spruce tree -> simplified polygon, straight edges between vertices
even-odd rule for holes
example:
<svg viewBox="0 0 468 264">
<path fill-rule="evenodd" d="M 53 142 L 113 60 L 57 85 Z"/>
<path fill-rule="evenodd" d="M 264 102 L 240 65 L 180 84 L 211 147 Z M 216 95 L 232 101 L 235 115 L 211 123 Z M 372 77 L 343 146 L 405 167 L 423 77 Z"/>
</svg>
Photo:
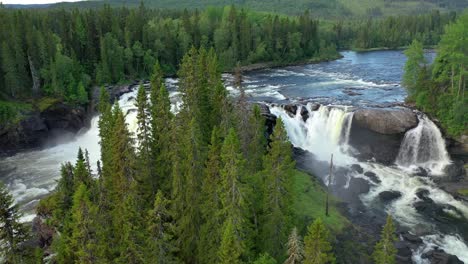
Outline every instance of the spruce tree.
<svg viewBox="0 0 468 264">
<path fill-rule="evenodd" d="M 289 236 L 287 244 L 287 254 L 288 256 L 284 264 L 301 264 L 304 258 L 304 246 L 301 238 L 298 234 L 297 229 L 295 226 L 292 230 L 291 234 Z"/>
<path fill-rule="evenodd" d="M 242 263 L 241 257 L 244 251 L 244 247 L 242 242 L 239 238 L 238 230 L 236 230 L 235 225 L 232 218 L 228 218 L 224 224 L 222 237 L 220 246 L 218 252 L 218 259 L 217 263 L 224 264 L 231 264 Z"/>
<path fill-rule="evenodd" d="M 69 247 L 74 257 L 74 261 L 78 263 L 95 263 L 97 258 L 96 235 L 96 227 L 97 208 L 91 201 L 89 192 L 87 187 L 84 183 L 80 183 L 73 197 L 73 205 L 71 209 L 71 235 Z"/>
<path fill-rule="evenodd" d="M 292 188 L 295 163 L 292 156 L 292 146 L 288 139 L 282 120 L 278 119 L 272 136 L 269 150 L 264 159 L 264 169 L 263 174 L 265 178 L 264 182 L 263 213 L 261 220 L 261 241 L 263 241 L 263 251 L 267 252 L 277 259 L 283 259 L 285 251 L 284 243 L 287 239 L 292 220 L 292 211 L 291 207 L 292 201 Z"/>
<path fill-rule="evenodd" d="M 221 176 L 221 198 L 222 209 L 221 212 L 224 217 L 223 231 L 224 229 L 223 239 L 229 239 L 228 243 L 236 245 L 236 251 L 240 250 L 239 254 L 245 256 L 249 254 L 250 246 L 252 235 L 247 217 L 249 208 L 247 203 L 248 199 L 248 186 L 244 185 L 245 162 L 240 147 L 240 142 L 234 129 L 231 128 L 223 144 L 221 152 L 222 165 Z M 222 252 L 222 247 L 219 252 Z M 226 237 L 228 233 L 229 237 Z"/>
<path fill-rule="evenodd" d="M 137 109 L 137 143 L 138 147 L 137 151 L 137 178 L 139 183 L 139 192 L 144 201 L 151 201 L 153 198 L 153 194 L 156 188 L 155 178 L 151 170 L 152 163 L 151 156 L 151 146 L 152 140 L 150 122 L 150 109 L 147 98 L 145 89 L 143 85 L 140 85 L 138 91 L 135 105 Z"/>
<path fill-rule="evenodd" d="M 150 143 L 151 149 L 152 164 L 150 164 L 154 179 L 154 191 L 161 188 L 164 192 L 169 193 L 170 185 L 170 178 L 172 167 L 172 150 L 173 136 L 172 125 L 173 115 L 171 111 L 171 104 L 168 91 L 163 82 L 158 86 L 151 86 L 151 136 L 152 142 Z"/>
<path fill-rule="evenodd" d="M 221 206 L 221 192 L 220 194 L 221 177 L 220 173 L 221 169 L 221 155 L 222 140 L 219 127 L 215 127 L 212 132 L 211 143 L 209 147 L 208 155 L 201 191 L 201 200 L 202 224 L 200 228 L 199 258 L 202 263 L 216 263 L 218 256 L 212 249 L 219 247 L 221 240 L 223 219 L 220 214 Z"/>
<path fill-rule="evenodd" d="M 177 249 L 174 244 L 173 229 L 172 218 L 170 212 L 170 201 L 164 197 L 162 191 L 158 191 L 155 198 L 153 207 L 149 212 L 147 218 L 148 225 L 147 226 L 147 230 L 148 234 L 146 240 L 146 248 L 145 263 L 165 263 L 169 264 L 173 263 L 177 263 L 175 256 Z"/>
<path fill-rule="evenodd" d="M 392 218 L 388 214 L 385 226 L 383 228 L 381 235 L 381 239 L 375 246 L 374 252 L 372 256 L 376 264 L 394 264 L 397 251 L 394 244 L 397 240 L 395 233 L 395 227 Z"/>
<path fill-rule="evenodd" d="M 7 263 L 18 264 L 23 263 L 23 252 L 21 252 L 21 246 L 29 237 L 28 231 L 25 225 L 20 222 L 21 215 L 19 212 L 18 206 L 14 204 L 13 197 L 8 192 L 5 186 L 0 182 L 0 236 L 0 255 Z"/>
<path fill-rule="evenodd" d="M 304 264 L 317 264 L 334 263 L 335 259 L 330 241 L 330 235 L 328 230 L 320 218 L 317 218 L 308 228 L 307 234 L 304 239 L 305 244 L 304 253 Z"/>
</svg>

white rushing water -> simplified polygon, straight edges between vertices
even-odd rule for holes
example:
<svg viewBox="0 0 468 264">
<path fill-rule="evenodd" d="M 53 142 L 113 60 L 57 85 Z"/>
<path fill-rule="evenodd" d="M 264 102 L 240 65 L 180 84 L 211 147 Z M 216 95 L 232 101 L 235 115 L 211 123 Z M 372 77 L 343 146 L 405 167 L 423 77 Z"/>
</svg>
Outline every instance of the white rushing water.
<svg viewBox="0 0 468 264">
<path fill-rule="evenodd" d="M 407 132 L 402 143 L 396 162 L 396 164 L 402 167 L 411 169 L 419 167 L 422 167 L 430 171 L 434 174 L 439 175 L 443 174 L 443 169 L 451 162 L 445 147 L 445 141 L 442 136 L 440 131 L 434 123 L 425 116 L 419 117 L 419 123 L 417 127 Z"/>
<path fill-rule="evenodd" d="M 90 127 L 83 129 L 74 136 L 71 140 L 68 137 L 66 143 L 58 144 L 54 146 L 35 151 L 24 152 L 0 160 L 0 167 L 5 175 L 2 179 L 7 186 L 14 198 L 16 203 L 20 204 L 24 214 L 22 221 L 26 222 L 32 220 L 35 215 L 35 207 L 41 198 L 53 191 L 60 176 L 60 165 L 66 162 L 75 162 L 78 149 L 88 150 L 92 167 L 95 172 L 97 167 L 97 162 L 100 158 L 99 131 L 98 125 L 99 121 L 99 116 L 94 116 L 91 121 Z M 134 90 L 121 96 L 118 101 L 119 104 L 126 116 L 126 120 L 129 130 L 133 133 L 137 131 L 137 126 L 135 100 L 138 90 Z M 175 92 L 170 92 L 172 107 L 174 113 L 180 105 L 179 93 Z"/>
<path fill-rule="evenodd" d="M 275 106 L 270 108 L 272 114 L 282 118 L 291 141 L 293 145 L 313 153 L 316 160 L 328 161 L 333 153 L 335 165 L 342 167 L 348 167 L 354 164 L 358 164 L 366 171 L 374 172 L 380 180 L 379 184 L 374 183 L 365 175 L 355 172 L 351 172 L 345 177 L 354 177 L 368 179 L 371 187 L 369 192 L 360 196 L 362 202 L 369 207 L 379 204 L 379 193 L 386 191 L 397 191 L 401 193 L 401 197 L 386 205 L 385 210 L 403 226 L 413 229 L 422 230 L 433 234 L 424 237 L 424 245 L 414 253 L 413 260 L 417 263 L 426 263 L 421 255 L 436 247 L 440 248 L 450 254 L 455 255 L 468 264 L 468 248 L 464 240 L 457 235 L 442 234 L 435 228 L 431 220 L 418 213 L 413 204 L 420 200 L 415 194 L 422 189 L 429 191 L 428 197 L 433 200 L 436 204 L 452 206 L 468 219 L 468 204 L 455 199 L 449 194 L 438 188 L 431 178 L 414 176 L 410 172 L 414 166 L 423 167 L 433 173 L 441 173 L 446 165 L 450 163 L 450 159 L 445 148 L 445 142 L 439 130 L 427 117 L 422 116 L 417 127 L 407 132 L 403 141 L 395 166 L 384 166 L 380 164 L 371 162 L 360 162 L 351 154 L 353 149 L 348 145 L 353 115 L 347 107 L 327 106 L 322 106 L 316 111 L 311 111 L 311 105 L 308 105 L 309 117 L 304 123 L 300 108 L 295 115 L 291 115 L 281 107 Z"/>
</svg>

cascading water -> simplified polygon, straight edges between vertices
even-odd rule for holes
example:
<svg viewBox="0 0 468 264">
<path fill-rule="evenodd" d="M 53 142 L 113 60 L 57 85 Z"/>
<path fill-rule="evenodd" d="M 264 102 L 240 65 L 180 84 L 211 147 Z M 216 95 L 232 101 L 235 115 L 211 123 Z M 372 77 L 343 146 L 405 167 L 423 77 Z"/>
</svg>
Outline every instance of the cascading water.
<svg viewBox="0 0 468 264">
<path fill-rule="evenodd" d="M 35 206 L 42 197 L 50 193 L 55 188 L 57 179 L 60 177 L 60 164 L 67 162 L 75 162 L 78 148 L 85 149 L 89 151 L 92 168 L 96 172 L 96 164 L 100 156 L 99 133 L 99 116 L 94 116 L 91 121 L 90 128 L 82 130 L 71 140 L 66 143 L 56 145 L 52 147 L 40 150 L 20 153 L 14 156 L 0 159 L 0 174 L 2 174 L 2 179 L 10 190 L 15 200 L 21 207 L 24 214 L 22 221 L 31 221 L 35 215 Z M 137 90 L 135 86 L 132 91 L 123 95 L 119 98 L 118 102 L 123 111 L 126 116 L 126 122 L 130 131 L 135 134 L 137 127 L 137 123 L 135 101 Z M 179 93 L 171 90 L 170 94 L 173 112 L 177 110 L 177 105 L 180 105 Z"/>
<path fill-rule="evenodd" d="M 389 213 L 401 225 L 407 228 L 428 234 L 423 237 L 424 244 L 417 250 L 413 252 L 413 262 L 418 263 L 426 263 L 427 260 L 422 258 L 422 254 L 437 247 L 452 255 L 456 255 L 462 260 L 468 263 L 468 248 L 464 239 L 453 233 L 443 233 L 434 225 L 433 220 L 426 217 L 415 209 L 415 202 L 421 201 L 416 194 L 423 189 L 428 191 L 428 196 L 435 204 L 456 210 L 455 214 L 468 219 L 468 204 L 455 199 L 449 194 L 437 187 L 435 183 L 429 178 L 415 176 L 407 170 L 413 162 L 419 167 L 424 167 L 433 173 L 442 172 L 444 167 L 450 162 L 442 135 L 435 125 L 426 116 L 421 116 L 417 127 L 407 132 L 402 143 L 396 166 L 384 166 L 380 164 L 371 162 L 359 162 L 353 155 L 352 149 L 348 144 L 352 125 L 353 113 L 344 107 L 328 106 L 322 106 L 316 111 L 312 111 L 311 105 L 307 105 L 309 117 L 304 123 L 300 107 L 294 116 L 281 107 L 275 106 L 270 107 L 271 114 L 282 118 L 292 144 L 313 154 L 313 159 L 324 161 L 328 161 L 332 153 L 334 154 L 334 163 L 339 167 L 349 167 L 354 164 L 358 164 L 365 171 L 374 172 L 380 183 L 373 182 L 365 175 L 351 170 L 345 177 L 363 178 L 370 182 L 370 192 L 360 195 L 360 200 L 369 208 L 379 207 Z M 388 204 L 383 209 L 378 195 L 385 191 L 396 191 L 400 193 L 401 197 Z M 329 176 L 325 175 L 316 175 L 325 179 Z"/>
<path fill-rule="evenodd" d="M 312 104 L 307 104 L 306 108 L 310 115 L 308 119 L 304 122 L 300 113 L 303 106 L 299 109 L 294 117 L 291 117 L 285 110 L 280 107 L 271 107 L 271 113 L 283 119 L 290 139 L 293 145 L 308 151 L 314 154 L 318 160 L 328 161 L 332 153 L 334 154 L 338 163 L 342 163 L 349 164 L 350 160 L 348 155 L 344 155 L 345 151 L 348 147 L 350 131 L 353 114 L 352 112 L 347 112 L 345 108 L 321 106 L 317 111 L 311 111 Z"/>
<path fill-rule="evenodd" d="M 445 147 L 445 141 L 436 125 L 424 115 L 419 117 L 419 123 L 417 127 L 407 132 L 402 143 L 396 160 L 396 164 L 404 168 L 413 169 L 421 167 L 429 171 L 434 175 L 443 175 L 443 169 L 451 162 Z"/>
</svg>

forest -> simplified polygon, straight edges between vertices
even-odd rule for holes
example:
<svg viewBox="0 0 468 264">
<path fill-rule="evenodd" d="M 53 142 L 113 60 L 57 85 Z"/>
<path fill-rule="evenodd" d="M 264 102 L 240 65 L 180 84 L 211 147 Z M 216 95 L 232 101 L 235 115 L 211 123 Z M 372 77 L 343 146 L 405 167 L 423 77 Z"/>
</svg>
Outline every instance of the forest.
<svg viewBox="0 0 468 264">
<path fill-rule="evenodd" d="M 462 36 L 468 36 L 468 13 L 463 13 L 456 22 L 446 27 L 445 32 L 438 46 L 438 53 L 434 62 L 430 65 L 424 56 L 423 44 L 416 40 L 409 46 L 405 53 L 408 58 L 405 68 L 405 74 L 402 81 L 407 88 L 409 94 L 407 101 L 413 103 L 420 109 L 432 115 L 438 119 L 449 134 L 455 136 L 459 136 L 468 133 L 468 97 L 466 93 L 468 89 L 468 85 L 466 81 L 468 59 L 466 49 L 468 42 L 467 38 Z"/>
<path fill-rule="evenodd" d="M 228 97 L 222 81 L 215 52 L 192 48 L 183 58 L 178 73 L 183 100 L 182 109 L 175 115 L 171 112 L 168 93 L 164 83 L 162 67 L 156 62 L 151 75 L 151 85 L 148 98 L 146 89 L 141 84 L 136 100 L 138 127 L 136 136 L 130 132 L 119 104 L 111 105 L 106 89 L 101 89 L 99 108 L 101 115 L 99 126 L 101 156 L 96 171 L 92 171 L 87 150 L 78 150 L 76 162 L 62 164 L 61 177 L 54 192 L 40 202 L 36 212 L 55 235 L 52 241 L 45 241 L 39 246 L 27 246 L 28 234 L 26 226 L 20 223 L 18 209 L 3 186 L 0 193 L 3 229 L 0 237 L 6 241 L 1 251 L 8 263 L 42 263 L 44 257 L 55 263 L 303 263 L 332 263 L 352 260 L 356 254 L 352 249 L 334 250 L 336 232 L 350 224 L 336 211 L 334 200 L 327 209 L 321 204 L 312 221 L 311 216 L 301 217 L 302 207 L 294 206 L 304 198 L 295 186 L 308 186 L 310 192 L 323 201 L 325 192 L 319 183 L 311 183 L 311 177 L 295 169 L 292 147 L 281 119 L 277 120 L 274 130 L 267 140 L 265 122 L 258 106 L 247 103 L 238 73 L 236 84 L 242 95 L 236 99 Z M 395 258 L 395 228 L 390 216 L 371 257 L 378 263 L 391 263 Z M 323 202 L 313 201 L 305 206 Z"/>
<path fill-rule="evenodd" d="M 0 42 L 1 46 L 0 81 L 0 120 L 7 124 L 14 124 L 20 121 L 23 114 L 35 109 L 47 108 L 48 103 L 58 100 L 74 105 L 87 105 L 91 99 L 92 90 L 98 85 L 126 83 L 149 78 L 155 61 L 159 61 L 166 75 L 174 75 L 184 54 L 192 47 L 209 49 L 213 48 L 220 61 L 220 70 L 231 71 L 237 64 L 244 65 L 267 62 L 270 66 L 335 59 L 339 56 L 337 50 L 348 49 L 395 48 L 409 45 L 413 39 L 417 39 L 427 46 L 437 45 L 445 25 L 457 17 L 456 13 L 440 13 L 436 11 L 426 15 L 389 17 L 380 19 L 326 21 L 314 18 L 308 10 L 299 16 L 287 16 L 270 13 L 261 13 L 230 6 L 223 8 L 209 8 L 203 11 L 167 11 L 147 8 L 142 4 L 137 8 L 112 8 L 108 5 L 98 9 L 66 9 L 20 10 L 0 8 Z"/>
<path fill-rule="evenodd" d="M 0 260 L 10 263 L 246 263 L 264 264 L 285 263 L 396 263 L 396 225 L 388 215 L 378 240 L 369 237 L 369 249 L 354 241 L 355 228 L 343 214 L 338 201 L 330 195 L 326 186 L 317 179 L 296 167 L 293 147 L 281 118 L 276 119 L 273 131 L 268 130 L 260 106 L 248 102 L 242 80 L 242 68 L 254 64 L 274 66 L 327 61 L 339 58 L 341 50 L 405 49 L 407 59 L 403 81 L 408 93 L 407 102 L 436 118 L 449 135 L 458 136 L 467 133 L 468 101 L 466 94 L 468 13 L 434 11 L 427 14 L 329 20 L 318 18 L 308 11 L 295 15 L 260 12 L 234 6 L 166 11 L 139 5 L 134 8 L 105 5 L 96 9 L 60 8 L 19 10 L 0 7 L 0 119 L 2 126 L 15 125 L 27 111 L 41 110 L 50 102 L 60 101 L 70 105 L 90 106 L 94 102 L 100 115 L 99 123 L 100 157 L 94 169 L 87 149 L 77 149 L 76 161 L 61 164 L 61 175 L 53 192 L 38 203 L 37 214 L 44 228 L 53 234 L 51 240 L 41 241 L 27 224 L 21 222 L 20 209 L 5 186 L 0 183 Z M 125 119 L 127 113 L 110 99 L 107 86 L 134 82 L 140 83 L 136 97 L 137 133 L 131 132 Z M 176 113 L 172 112 L 169 94 L 164 82 L 166 76 L 176 76 L 183 103 Z M 222 78 L 222 72 L 233 72 L 235 89 L 239 91 L 239 97 L 230 97 Z M 424 48 L 437 47 L 437 59 L 430 65 L 424 57 Z M 99 89 L 99 100 L 91 95 Z"/>
</svg>

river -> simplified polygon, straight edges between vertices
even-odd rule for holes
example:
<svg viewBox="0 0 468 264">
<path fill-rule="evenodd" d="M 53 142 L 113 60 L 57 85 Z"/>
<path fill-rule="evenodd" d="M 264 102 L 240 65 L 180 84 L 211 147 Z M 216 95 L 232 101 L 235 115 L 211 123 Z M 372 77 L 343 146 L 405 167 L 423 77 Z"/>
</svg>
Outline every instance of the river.
<svg viewBox="0 0 468 264">
<path fill-rule="evenodd" d="M 295 146 L 305 150 L 312 154 L 310 160 L 306 160 L 315 174 L 325 180 L 329 176 L 322 169 L 333 152 L 337 168 L 349 168 L 343 175 L 347 184 L 353 179 L 360 179 L 369 182 L 369 191 L 354 197 L 366 207 L 377 212 L 390 213 L 401 226 L 422 237 L 424 243 L 413 252 L 412 260 L 417 263 L 427 263 L 420 255 L 434 248 L 438 247 L 468 263 L 468 249 L 465 237 L 450 223 L 441 224 L 415 210 L 415 203 L 421 200 L 417 193 L 423 188 L 427 191 L 427 196 L 436 204 L 441 206 L 462 218 L 468 219 L 468 205 L 438 188 L 431 178 L 443 173 L 443 168 L 451 162 L 445 148 L 445 143 L 438 128 L 424 115 L 419 115 L 419 126 L 407 132 L 394 165 L 386 166 L 370 161 L 359 161 L 353 154 L 348 142 L 353 114 L 353 109 L 358 107 L 391 106 L 403 102 L 407 94 L 400 84 L 406 56 L 400 51 L 376 51 L 363 53 L 349 52 L 342 52 L 343 58 L 335 61 L 315 64 L 254 71 L 244 74 L 244 86 L 250 101 L 268 103 L 273 114 L 283 118 L 291 141 Z M 79 132 L 74 139 L 61 144 L 34 151 L 25 152 L 0 160 L 0 178 L 8 187 L 25 214 L 24 221 L 32 220 L 34 208 L 40 198 L 52 191 L 59 176 L 60 164 L 69 161 L 74 161 L 78 147 L 89 150 L 91 161 L 97 161 L 100 155 L 97 123 L 100 117 L 94 117 L 90 128 Z M 120 97 L 119 103 L 128 114 L 127 119 L 131 130 L 135 130 L 135 120 L 134 101 L 136 90 Z M 293 116 L 277 105 L 285 103 L 303 103 L 310 113 L 310 117 L 305 122 L 299 115 Z M 384 191 L 398 191 L 402 196 L 388 204 L 384 204 L 378 201 L 378 194 Z M 180 95 L 176 90 L 177 80 L 167 79 L 174 111 L 176 113 Z M 378 183 L 361 173 L 349 169 L 357 163 L 365 172 L 373 172 L 378 179 Z M 414 175 L 414 168 L 424 167 L 433 176 L 427 177 Z M 232 75 L 223 75 L 230 93 L 234 96 L 239 92 L 231 87 Z M 311 111 L 312 103 L 319 103 L 323 105 L 316 111 Z M 432 51 L 425 54 L 431 61 L 435 55 Z"/>
</svg>

